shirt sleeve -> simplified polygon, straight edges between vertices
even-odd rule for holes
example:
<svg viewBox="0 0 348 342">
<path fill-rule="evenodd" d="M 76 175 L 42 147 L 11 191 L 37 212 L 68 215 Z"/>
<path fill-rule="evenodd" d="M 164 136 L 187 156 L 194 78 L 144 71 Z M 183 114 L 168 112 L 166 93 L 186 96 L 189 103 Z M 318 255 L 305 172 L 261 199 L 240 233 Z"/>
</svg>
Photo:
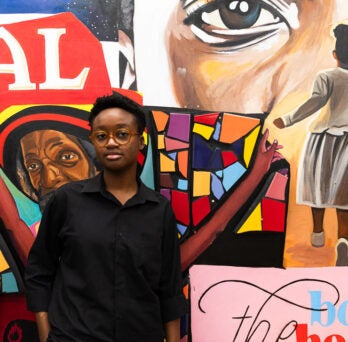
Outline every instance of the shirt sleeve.
<svg viewBox="0 0 348 342">
<path fill-rule="evenodd" d="M 332 91 L 332 87 L 326 74 L 322 73 L 317 76 L 315 80 L 311 97 L 303 104 L 296 110 L 292 113 L 286 115 L 281 118 L 286 128 L 308 117 L 316 112 L 326 104 L 330 97 Z"/>
<path fill-rule="evenodd" d="M 187 302 L 185 297 L 183 294 L 183 285 L 180 264 L 180 254 L 178 238 L 174 214 L 168 201 L 165 212 L 164 223 L 164 231 L 162 249 L 162 261 L 160 287 L 160 300 L 162 316 L 163 323 L 182 317 L 187 311 Z"/>
<path fill-rule="evenodd" d="M 48 202 L 44 211 L 40 224 L 38 234 L 30 251 L 28 259 L 28 263 L 25 272 L 25 280 L 27 303 L 28 310 L 35 312 L 48 311 L 51 295 L 51 291 L 55 277 L 56 272 L 59 261 L 60 251 L 60 244 L 58 236 L 59 231 L 64 221 L 65 212 L 64 203 L 59 203 L 55 194 Z"/>
</svg>

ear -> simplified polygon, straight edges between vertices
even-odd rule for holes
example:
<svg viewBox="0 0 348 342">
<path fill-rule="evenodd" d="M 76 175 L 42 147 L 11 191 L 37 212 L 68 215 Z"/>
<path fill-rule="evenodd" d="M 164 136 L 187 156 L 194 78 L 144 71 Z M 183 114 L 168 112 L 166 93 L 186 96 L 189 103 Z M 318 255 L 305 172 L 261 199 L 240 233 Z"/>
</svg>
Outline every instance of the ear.
<svg viewBox="0 0 348 342">
<path fill-rule="evenodd" d="M 143 134 L 139 136 L 139 150 L 143 150 L 145 146 L 145 141 L 144 136 Z"/>
<path fill-rule="evenodd" d="M 337 60 L 337 57 L 336 50 L 333 50 L 332 53 L 335 60 Z"/>
</svg>

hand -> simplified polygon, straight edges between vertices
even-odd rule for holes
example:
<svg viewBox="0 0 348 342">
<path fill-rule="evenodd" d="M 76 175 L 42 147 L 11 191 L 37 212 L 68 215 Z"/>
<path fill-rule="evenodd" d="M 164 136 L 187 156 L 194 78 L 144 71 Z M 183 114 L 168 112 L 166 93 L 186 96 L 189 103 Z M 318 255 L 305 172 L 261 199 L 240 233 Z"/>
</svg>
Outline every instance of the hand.
<svg viewBox="0 0 348 342">
<path fill-rule="evenodd" d="M 255 163 L 252 170 L 258 174 L 262 177 L 267 173 L 269 169 L 272 162 L 280 159 L 280 154 L 276 152 L 283 147 L 277 143 L 279 142 L 276 140 L 269 146 L 266 145 L 269 134 L 269 130 L 267 128 L 262 138 L 258 147 L 257 152 Z"/>
<path fill-rule="evenodd" d="M 38 327 L 39 338 L 40 342 L 46 342 L 51 328 L 50 325 L 48 318 L 48 313 L 46 312 L 39 312 L 35 313 L 37 325 Z"/>
<path fill-rule="evenodd" d="M 281 129 L 285 128 L 285 126 L 283 120 L 280 118 L 276 118 L 273 122 L 273 123 L 277 128 Z"/>
</svg>

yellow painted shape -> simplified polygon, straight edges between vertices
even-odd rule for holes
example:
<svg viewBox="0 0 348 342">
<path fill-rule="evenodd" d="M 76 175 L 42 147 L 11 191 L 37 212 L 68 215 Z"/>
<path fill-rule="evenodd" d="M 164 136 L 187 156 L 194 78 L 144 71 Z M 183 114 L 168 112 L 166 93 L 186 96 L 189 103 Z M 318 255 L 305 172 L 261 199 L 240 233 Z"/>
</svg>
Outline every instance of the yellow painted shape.
<svg viewBox="0 0 348 342">
<path fill-rule="evenodd" d="M 165 128 L 169 118 L 169 115 L 161 111 L 152 111 L 152 112 L 156 126 L 158 132 L 160 132 L 164 131 Z"/>
<path fill-rule="evenodd" d="M 244 159 L 246 166 L 247 167 L 248 167 L 254 150 L 255 145 L 261 126 L 257 126 L 252 132 L 245 140 L 244 153 Z"/>
<path fill-rule="evenodd" d="M 143 133 L 144 143 L 146 145 L 148 145 L 148 134 L 145 130 Z"/>
<path fill-rule="evenodd" d="M 179 170 L 183 177 L 187 178 L 188 174 L 188 151 L 182 151 L 178 152 L 178 162 Z"/>
<path fill-rule="evenodd" d="M 33 104 L 29 105 L 14 105 L 7 108 L 3 111 L 1 112 L 0 119 L 0 124 L 4 123 L 5 121 L 14 115 L 23 110 L 34 106 L 43 106 L 46 104 Z M 66 106 L 79 109 L 84 110 L 87 112 L 91 111 L 92 105 L 90 104 L 86 105 L 82 105 L 66 104 L 66 105 L 61 104 L 55 106 Z M 86 115 L 86 118 L 88 118 L 88 115 Z"/>
<path fill-rule="evenodd" d="M 261 204 L 259 203 L 251 214 L 247 219 L 242 226 L 238 231 L 238 233 L 242 233 L 250 231 L 261 231 L 262 229 Z"/>
<path fill-rule="evenodd" d="M 175 172 L 175 161 L 171 159 L 162 153 L 160 153 L 160 172 Z"/>
<path fill-rule="evenodd" d="M 193 132 L 198 134 L 205 138 L 207 140 L 209 140 L 212 135 L 214 131 L 214 127 L 212 127 L 197 123 L 195 123 L 193 128 Z"/>
<path fill-rule="evenodd" d="M 195 171 L 193 174 L 193 195 L 194 197 L 205 196 L 210 195 L 210 172 L 200 171 Z"/>
<path fill-rule="evenodd" d="M 220 141 L 224 143 L 233 143 L 239 139 L 245 136 L 252 130 L 259 125 L 260 121 L 259 119 L 236 115 L 232 114 L 224 113 L 222 121 L 220 137 Z"/>
<path fill-rule="evenodd" d="M 157 137 L 158 150 L 159 149 L 164 149 L 165 147 L 165 141 L 164 136 L 163 134 L 159 134 Z"/>
<path fill-rule="evenodd" d="M 0 273 L 10 268 L 9 267 L 9 266 L 2 252 L 0 250 Z"/>
</svg>

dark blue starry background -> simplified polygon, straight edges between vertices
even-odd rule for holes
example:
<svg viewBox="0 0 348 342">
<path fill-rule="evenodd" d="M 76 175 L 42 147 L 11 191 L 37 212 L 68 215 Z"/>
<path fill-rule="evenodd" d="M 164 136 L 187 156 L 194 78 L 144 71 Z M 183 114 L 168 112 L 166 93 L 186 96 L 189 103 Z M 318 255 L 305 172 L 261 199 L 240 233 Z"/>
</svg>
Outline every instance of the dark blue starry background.
<svg viewBox="0 0 348 342">
<path fill-rule="evenodd" d="M 114 41 L 118 39 L 117 30 L 121 29 L 127 33 L 129 37 L 133 37 L 132 29 L 133 19 L 133 0 L 10 0 L 8 1 L 0 0 L 0 13 L 40 13 L 51 14 L 65 12 L 72 12 L 80 21 L 84 23 L 97 38 L 102 41 Z"/>
</svg>

